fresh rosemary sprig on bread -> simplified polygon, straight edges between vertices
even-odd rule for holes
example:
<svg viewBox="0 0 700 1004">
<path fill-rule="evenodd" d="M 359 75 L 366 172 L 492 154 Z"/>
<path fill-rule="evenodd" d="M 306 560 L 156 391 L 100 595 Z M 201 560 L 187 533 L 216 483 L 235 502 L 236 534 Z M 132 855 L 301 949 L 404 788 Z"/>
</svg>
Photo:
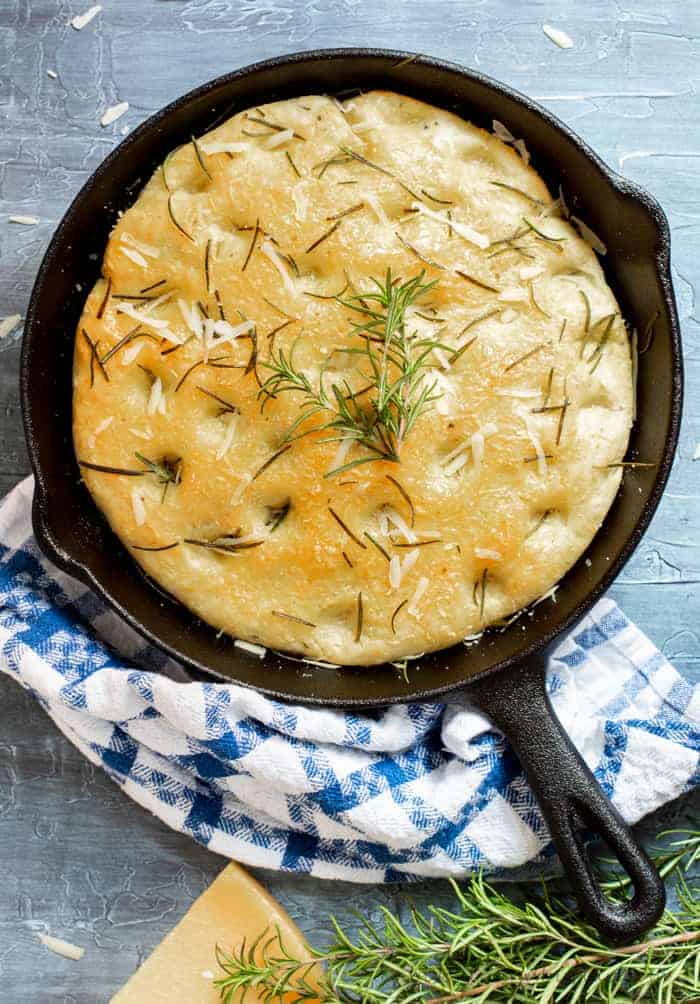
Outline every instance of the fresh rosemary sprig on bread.
<svg viewBox="0 0 700 1004">
<path fill-rule="evenodd" d="M 358 465 L 381 460 L 399 463 L 401 449 L 417 420 L 439 396 L 435 391 L 436 384 L 428 379 L 427 372 L 431 365 L 430 357 L 436 347 L 453 351 L 434 339 L 420 338 L 409 329 L 407 311 L 435 287 L 435 282 L 423 282 L 424 273 L 404 281 L 394 279 L 389 269 L 383 282 L 373 279 L 375 289 L 348 298 L 336 297 L 337 301 L 357 316 L 348 346 L 338 347 L 334 351 L 352 356 L 357 364 L 357 373 L 362 379 L 362 388 L 353 390 L 347 379 L 326 386 L 323 380 L 333 355 L 328 356 L 315 381 L 294 364 L 294 344 L 288 354 L 282 349 L 260 364 L 271 372 L 259 393 L 263 405 L 280 394 L 293 392 L 302 395 L 300 413 L 287 431 L 284 442 L 290 442 L 313 433 L 329 433 L 321 442 L 349 441 L 364 449 L 361 455 L 329 472 L 327 477 Z M 320 423 L 308 424 L 316 415 L 321 417 Z"/>
<path fill-rule="evenodd" d="M 297 959 L 283 946 L 278 932 L 266 930 L 256 941 L 226 952 L 217 946 L 216 959 L 221 971 L 213 983 L 225 1004 L 230 1004 L 250 989 L 269 1002 L 287 999 L 325 1004 L 410 1004 L 456 1004 L 464 1002 L 499 1004 L 533 1004 L 593 1001 L 610 1004 L 655 1001 L 665 1004 L 690 1004 L 700 996 L 700 891 L 690 886 L 686 871 L 700 859 L 700 830 L 681 830 L 663 835 L 677 838 L 656 861 L 664 878 L 677 870 L 678 911 L 666 911 L 655 929 L 637 943 L 610 947 L 579 915 L 569 901 L 553 893 L 551 880 L 531 889 L 528 901 L 515 901 L 479 876 L 462 885 L 452 882 L 455 898 L 453 908 L 431 907 L 423 913 L 414 910 L 406 924 L 385 908 L 377 923 L 361 918 L 357 932 L 350 934 L 332 919 L 332 941 L 324 950 L 310 948 L 305 961 Z M 610 873 L 602 886 L 610 896 L 624 896 L 626 880 Z"/>
</svg>

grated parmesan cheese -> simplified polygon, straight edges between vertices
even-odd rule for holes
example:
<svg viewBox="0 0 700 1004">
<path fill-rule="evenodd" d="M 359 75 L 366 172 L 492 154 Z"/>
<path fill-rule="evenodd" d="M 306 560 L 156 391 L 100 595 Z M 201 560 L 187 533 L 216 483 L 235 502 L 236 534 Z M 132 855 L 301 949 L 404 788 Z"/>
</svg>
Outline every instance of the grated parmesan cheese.
<svg viewBox="0 0 700 1004">
<path fill-rule="evenodd" d="M 71 26 L 76 30 L 79 31 L 86 27 L 102 10 L 102 6 L 99 4 L 92 6 L 82 14 L 74 16 L 70 22 Z"/>
<path fill-rule="evenodd" d="M 500 314 L 499 319 L 501 323 L 508 324 L 512 323 L 516 319 L 518 315 L 514 309 L 510 308 L 507 308 Z"/>
<path fill-rule="evenodd" d="M 101 118 L 100 123 L 103 128 L 113 123 L 125 114 L 129 109 L 129 103 L 125 101 L 117 104 L 106 109 Z"/>
<path fill-rule="evenodd" d="M 543 24 L 542 29 L 544 33 L 554 44 L 563 49 L 569 49 L 573 47 L 574 43 L 570 36 L 562 30 L 553 26 L 547 24 Z"/>
<path fill-rule="evenodd" d="M 417 611 L 417 605 L 424 594 L 429 584 L 428 577 L 422 576 L 419 580 L 415 591 L 406 608 L 407 613 L 414 615 Z"/>
<path fill-rule="evenodd" d="M 177 305 L 186 326 L 191 333 L 196 337 L 202 339 L 203 327 L 201 315 L 194 304 L 190 304 L 178 297 Z"/>
<path fill-rule="evenodd" d="M 579 231 L 581 237 L 598 255 L 603 256 L 607 254 L 607 247 L 592 229 L 579 218 L 571 214 L 570 219 Z"/>
<path fill-rule="evenodd" d="M 221 460 L 228 452 L 233 442 L 235 436 L 237 423 L 235 414 L 229 414 L 226 430 L 220 446 L 215 455 L 217 460 Z"/>
<path fill-rule="evenodd" d="M 221 320 L 211 321 L 211 325 L 207 327 L 208 347 L 217 346 L 236 340 L 237 338 L 254 330 L 256 326 L 255 320 L 247 320 L 233 327 L 229 322 Z"/>
<path fill-rule="evenodd" d="M 492 130 L 494 135 L 502 141 L 506 143 L 511 143 L 515 141 L 515 138 L 505 125 L 499 121 L 494 119 L 492 122 Z"/>
<path fill-rule="evenodd" d="M 266 655 L 267 649 L 263 646 L 252 643 L 239 639 L 235 639 L 234 644 L 236 647 L 255 655 L 262 659 Z"/>
<path fill-rule="evenodd" d="M 139 355 L 143 347 L 143 341 L 138 341 L 128 346 L 121 355 L 122 366 L 129 366 Z"/>
<path fill-rule="evenodd" d="M 26 226 L 36 226 L 40 221 L 38 217 L 30 215 L 19 215 L 15 214 L 8 217 L 8 222 Z"/>
<path fill-rule="evenodd" d="M 293 138 L 294 134 L 293 130 L 289 129 L 284 129 L 269 137 L 269 138 L 266 142 L 266 146 L 270 149 L 274 149 L 283 145 Z"/>
<path fill-rule="evenodd" d="M 408 552 L 403 561 L 401 571 L 402 577 L 406 575 L 413 568 L 417 561 L 420 553 L 418 547 Z"/>
<path fill-rule="evenodd" d="M 156 377 L 152 386 L 146 412 L 151 416 L 157 412 L 165 414 L 165 405 L 163 393 L 162 381 L 160 377 Z"/>
<path fill-rule="evenodd" d="M 346 460 L 353 443 L 352 439 L 344 439 L 339 444 L 328 472 L 334 471 L 343 466 Z"/>
<path fill-rule="evenodd" d="M 370 207 L 380 223 L 385 224 L 390 223 L 378 196 L 373 193 L 369 192 L 364 194 L 364 200 Z"/>
<path fill-rule="evenodd" d="M 536 278 L 542 274 L 544 270 L 541 266 L 537 265 L 523 266 L 519 271 L 519 277 L 525 281 Z"/>
<path fill-rule="evenodd" d="M 121 234 L 119 239 L 121 243 L 130 245 L 143 255 L 154 258 L 159 258 L 161 253 L 160 249 L 144 242 L 138 240 L 129 233 L 125 232 Z"/>
<path fill-rule="evenodd" d="M 142 324 L 155 330 L 162 337 L 175 344 L 182 344 L 182 339 L 170 330 L 168 321 L 151 317 L 146 310 L 140 310 L 125 302 L 118 304 L 117 313 L 123 313 Z M 152 309 L 156 304 L 155 300 L 148 309 Z"/>
<path fill-rule="evenodd" d="M 527 294 L 525 290 L 520 287 L 507 287 L 499 292 L 499 300 L 507 303 L 518 302 L 524 302 L 527 298 Z"/>
<path fill-rule="evenodd" d="M 524 419 L 528 437 L 534 447 L 537 459 L 537 469 L 540 476 L 546 475 L 547 469 L 546 457 L 539 437 L 535 429 L 531 417 L 525 414 Z"/>
<path fill-rule="evenodd" d="M 129 428 L 129 432 L 133 435 L 145 441 L 150 441 L 152 438 L 152 433 L 141 430 L 134 428 Z"/>
<path fill-rule="evenodd" d="M 499 561 L 502 560 L 502 554 L 498 550 L 485 548 L 476 547 L 474 551 L 475 557 L 478 559 Z"/>
<path fill-rule="evenodd" d="M 205 154 L 209 155 L 233 153 L 244 153 L 248 148 L 250 144 L 243 142 L 212 141 L 208 143 L 199 143 L 200 148 Z"/>
<path fill-rule="evenodd" d="M 471 449 L 475 472 L 478 473 L 480 469 L 484 454 L 484 447 L 485 445 L 484 436 L 481 432 L 477 432 L 471 435 Z"/>
<path fill-rule="evenodd" d="M 470 243 L 482 249 L 487 249 L 490 245 L 490 239 L 485 235 L 475 230 L 469 226 L 449 219 L 441 213 L 429 209 L 420 202 L 413 202 L 412 206 L 417 212 L 453 229 L 457 233 Z"/>
<path fill-rule="evenodd" d="M 402 577 L 402 570 L 400 558 L 396 555 L 393 555 L 390 560 L 389 565 L 389 580 L 391 589 L 394 590 L 400 588 Z"/>
<path fill-rule="evenodd" d="M 407 543 L 413 544 L 418 540 L 417 536 L 414 532 L 408 525 L 400 514 L 391 507 L 387 506 L 382 510 L 388 521 L 392 523 L 396 528 L 404 537 Z"/>
<path fill-rule="evenodd" d="M 38 931 L 37 935 L 42 944 L 53 953 L 74 961 L 80 961 L 84 955 L 85 949 L 66 941 Z"/>
<path fill-rule="evenodd" d="M 120 249 L 122 253 L 136 264 L 142 267 L 148 267 L 148 263 L 144 257 L 137 251 L 131 248 L 125 246 L 121 246 Z"/>
<path fill-rule="evenodd" d="M 261 249 L 262 253 L 270 260 L 279 273 L 288 292 L 291 296 L 296 297 L 297 293 L 296 289 L 286 267 L 269 239 L 267 239 L 262 242 Z"/>
<path fill-rule="evenodd" d="M 22 321 L 22 316 L 19 314 L 15 314 L 4 317 L 0 322 L 0 339 L 4 338 L 10 334 Z"/>
<path fill-rule="evenodd" d="M 133 486 L 131 493 L 132 509 L 135 521 L 138 526 L 142 526 L 146 521 L 147 514 L 142 495 L 140 494 L 140 490 L 137 486 Z"/>
</svg>

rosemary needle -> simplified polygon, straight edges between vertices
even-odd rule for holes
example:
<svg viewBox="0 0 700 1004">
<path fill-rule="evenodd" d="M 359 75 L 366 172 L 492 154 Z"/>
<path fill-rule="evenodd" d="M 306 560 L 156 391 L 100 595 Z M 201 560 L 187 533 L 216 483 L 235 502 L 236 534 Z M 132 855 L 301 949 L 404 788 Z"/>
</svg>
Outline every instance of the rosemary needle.
<svg viewBox="0 0 700 1004">
<path fill-rule="evenodd" d="M 312 628 L 316 628 L 317 625 L 300 617 L 283 612 L 282 611 L 272 610 L 271 612 L 273 616 L 291 621 Z"/>
<path fill-rule="evenodd" d="M 227 413 L 234 414 L 239 413 L 239 409 L 236 405 L 232 404 L 223 398 L 201 386 L 197 386 L 197 390 L 201 393 L 212 399 L 221 405 L 219 416 Z"/>
<path fill-rule="evenodd" d="M 259 223 L 259 217 L 256 221 L 251 242 L 244 262 L 240 271 L 244 272 L 247 267 L 254 250 L 260 230 Z"/>
<path fill-rule="evenodd" d="M 168 281 L 164 278 L 159 280 L 148 286 L 143 288 L 139 291 L 142 295 L 150 292 L 155 289 L 163 285 Z"/>
<path fill-rule="evenodd" d="M 281 456 L 291 449 L 291 444 L 287 444 L 276 452 L 264 462 L 252 476 L 251 481 L 256 480 L 262 473 L 268 469 L 271 464 Z"/>
<path fill-rule="evenodd" d="M 408 603 L 408 599 L 404 599 L 395 609 L 392 614 L 391 621 L 391 629 L 393 634 L 396 634 L 396 629 L 395 624 L 397 616 L 400 612 L 406 605 Z"/>
<path fill-rule="evenodd" d="M 196 158 L 203 173 L 212 181 L 212 176 L 204 161 L 201 149 L 195 137 L 192 135 L 191 140 L 195 153 Z"/>
<path fill-rule="evenodd" d="M 516 359 L 503 370 L 504 374 L 508 372 L 521 363 L 525 361 L 548 346 L 550 342 L 543 342 Z"/>
<path fill-rule="evenodd" d="M 288 150 L 285 150 L 285 156 L 287 160 L 295 175 L 299 178 L 301 178 L 301 175 L 293 160 L 291 155 Z"/>
<path fill-rule="evenodd" d="M 160 552 L 170 550 L 179 546 L 179 541 L 174 542 L 166 545 L 158 546 L 148 546 L 132 544 L 128 544 L 130 549 L 151 552 Z"/>
<path fill-rule="evenodd" d="M 107 280 L 106 290 L 103 298 L 101 302 L 96 315 L 97 319 L 101 319 L 103 316 L 111 294 L 112 286 L 112 279 L 110 275 Z"/>
<path fill-rule="evenodd" d="M 194 239 L 190 233 L 180 224 L 175 215 L 173 210 L 172 201 L 175 193 L 170 193 L 167 202 L 168 213 L 171 221 L 176 228 L 185 238 L 194 243 Z"/>
<path fill-rule="evenodd" d="M 364 614 L 363 607 L 363 601 L 362 592 L 358 592 L 357 599 L 357 612 L 355 636 L 355 642 L 359 643 L 362 635 Z"/>
<path fill-rule="evenodd" d="M 355 567 L 345 551 L 342 551 L 342 555 L 344 559 L 347 564 L 351 569 Z"/>
<path fill-rule="evenodd" d="M 82 328 L 82 333 L 90 349 L 91 354 L 90 359 L 90 386 L 94 386 L 94 367 L 96 363 L 105 380 L 109 383 L 109 378 L 103 362 L 99 357 L 97 344 L 91 339 L 86 330 Z"/>
<path fill-rule="evenodd" d="M 205 284 L 206 293 L 210 293 L 210 257 L 211 253 L 212 239 L 208 238 L 206 246 L 204 260 Z"/>
<path fill-rule="evenodd" d="M 317 248 L 320 244 L 326 240 L 338 229 L 341 224 L 341 220 L 337 220 L 330 228 L 310 245 L 305 251 L 307 254 Z"/>
<path fill-rule="evenodd" d="M 372 544 L 389 563 L 391 561 L 391 557 L 384 547 L 374 538 L 374 536 L 367 531 L 365 531 L 364 534 Z"/>
<path fill-rule="evenodd" d="M 395 486 L 406 502 L 409 507 L 410 515 L 410 523 L 411 527 L 415 527 L 415 509 L 412 501 L 408 493 L 395 477 L 390 474 L 386 474 L 386 478 Z"/>
<path fill-rule="evenodd" d="M 499 289 L 484 282 L 458 269 L 455 269 L 455 274 L 459 276 L 466 281 L 482 289 L 496 294 L 500 292 Z"/>
<path fill-rule="evenodd" d="M 97 464 L 78 459 L 79 466 L 88 469 L 98 472 L 125 476 L 136 477 L 144 476 L 147 472 L 144 470 L 127 469 Z"/>
<path fill-rule="evenodd" d="M 363 549 L 367 550 L 367 545 L 362 542 L 350 529 L 332 507 L 328 506 L 328 510 L 332 517 L 351 539 L 359 546 Z"/>
<path fill-rule="evenodd" d="M 444 271 L 447 267 L 438 263 L 422 254 L 416 247 L 407 241 L 396 230 L 395 235 L 402 245 L 421 261 L 433 268 Z"/>
<path fill-rule="evenodd" d="M 337 220 L 357 212 L 364 207 L 364 202 L 360 202 L 348 208 L 333 215 L 327 216 L 325 220 L 329 221 Z"/>
</svg>

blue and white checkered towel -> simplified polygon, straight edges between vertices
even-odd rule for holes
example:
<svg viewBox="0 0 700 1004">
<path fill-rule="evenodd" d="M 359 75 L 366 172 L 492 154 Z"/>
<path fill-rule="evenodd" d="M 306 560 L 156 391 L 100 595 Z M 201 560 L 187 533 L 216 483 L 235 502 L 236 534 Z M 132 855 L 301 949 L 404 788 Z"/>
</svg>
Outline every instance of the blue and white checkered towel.
<svg viewBox="0 0 700 1004">
<path fill-rule="evenodd" d="M 37 696 L 62 732 L 93 762 L 101 765 L 129 796 L 167 823 L 218 852 L 244 863 L 362 882 L 386 882 L 422 876 L 463 875 L 480 867 L 492 874 L 517 866 L 547 867 L 554 855 L 536 802 L 506 741 L 477 713 L 461 702 L 400 706 L 370 715 L 289 706 L 234 685 L 187 682 L 185 671 L 146 644 L 82 585 L 58 571 L 39 552 L 31 534 L 29 511 L 33 483 L 27 479 L 0 505 L 0 668 Z M 628 821 L 633 822 L 700 781 L 700 687 L 692 688 L 607 598 L 560 644 L 550 663 L 549 683 L 558 714 L 603 787 Z"/>
</svg>

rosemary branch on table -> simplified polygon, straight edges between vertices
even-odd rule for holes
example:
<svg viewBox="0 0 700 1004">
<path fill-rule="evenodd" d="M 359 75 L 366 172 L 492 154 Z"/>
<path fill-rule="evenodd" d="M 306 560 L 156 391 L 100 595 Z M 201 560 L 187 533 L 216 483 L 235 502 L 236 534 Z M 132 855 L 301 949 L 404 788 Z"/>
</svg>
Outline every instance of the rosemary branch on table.
<svg viewBox="0 0 700 1004">
<path fill-rule="evenodd" d="M 365 449 L 359 456 L 327 473 L 328 477 L 364 463 L 382 460 L 399 463 L 401 448 L 417 420 L 439 396 L 435 391 L 436 384 L 427 379 L 430 357 L 436 348 L 451 349 L 435 340 L 420 337 L 408 329 L 406 311 L 435 287 L 435 282 L 423 282 L 424 272 L 403 282 L 393 278 L 390 269 L 382 282 L 374 278 L 375 289 L 343 299 L 339 294 L 336 301 L 358 316 L 350 332 L 351 342 L 334 350 L 355 357 L 363 383 L 362 391 L 354 391 L 346 379 L 325 387 L 324 377 L 333 355 L 328 356 L 316 380 L 312 381 L 294 362 L 294 344 L 288 354 L 282 349 L 261 364 L 271 373 L 260 389 L 261 407 L 281 393 L 294 392 L 302 396 L 299 414 L 287 431 L 283 442 L 290 442 L 312 433 L 327 432 L 322 442 L 349 441 Z M 321 415 L 320 424 L 309 424 L 309 420 Z"/>
<path fill-rule="evenodd" d="M 330 1004 L 456 1004 L 462 1002 L 501 1004 L 574 1004 L 578 1002 L 688 1004 L 700 998 L 700 890 L 690 887 L 686 872 L 700 857 L 700 829 L 671 831 L 663 836 L 677 838 L 655 860 L 664 878 L 677 871 L 678 911 L 665 911 L 656 928 L 639 942 L 622 946 L 607 945 L 564 896 L 553 894 L 554 880 L 543 880 L 541 891 L 526 902 L 517 902 L 479 875 L 463 885 L 452 882 L 455 900 L 453 908 L 431 907 L 424 913 L 413 910 L 409 923 L 403 923 L 385 908 L 378 923 L 360 917 L 358 930 L 350 935 L 331 917 L 332 937 L 326 949 L 309 948 L 306 959 L 298 959 L 285 948 L 278 931 L 265 930 L 256 941 L 227 952 L 217 945 L 216 958 L 220 971 L 213 981 L 224 1004 L 244 999 L 249 989 L 271 1004 L 291 994 L 294 1000 Z M 629 881 L 600 862 L 602 887 L 612 898 L 623 896 Z"/>
</svg>

